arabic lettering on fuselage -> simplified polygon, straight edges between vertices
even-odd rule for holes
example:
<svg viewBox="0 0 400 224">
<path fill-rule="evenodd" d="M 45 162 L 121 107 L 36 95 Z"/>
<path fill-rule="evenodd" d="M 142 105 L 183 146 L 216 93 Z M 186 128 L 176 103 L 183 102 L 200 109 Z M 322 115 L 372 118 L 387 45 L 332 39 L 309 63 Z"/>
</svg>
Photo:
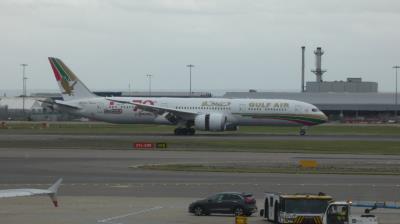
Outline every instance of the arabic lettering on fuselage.
<svg viewBox="0 0 400 224">
<path fill-rule="evenodd" d="M 259 108 L 287 108 L 289 107 L 289 103 L 283 102 L 273 102 L 275 103 L 267 102 L 250 102 L 249 105 L 249 107 L 254 108 L 252 107 Z"/>
<path fill-rule="evenodd" d="M 123 113 L 122 109 L 118 108 L 120 109 L 104 109 L 104 114 L 122 114 Z"/>
<path fill-rule="evenodd" d="M 223 101 L 203 101 L 201 104 L 202 107 L 226 107 L 231 105 L 231 102 Z"/>
</svg>

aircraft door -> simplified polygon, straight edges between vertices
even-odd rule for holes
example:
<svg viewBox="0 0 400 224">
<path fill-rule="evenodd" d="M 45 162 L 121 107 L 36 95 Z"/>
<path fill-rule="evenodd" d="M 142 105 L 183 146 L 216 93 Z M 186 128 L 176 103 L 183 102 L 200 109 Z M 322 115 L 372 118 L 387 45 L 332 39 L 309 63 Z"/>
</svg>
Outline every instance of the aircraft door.
<svg viewBox="0 0 400 224">
<path fill-rule="evenodd" d="M 99 114 L 104 112 L 104 104 L 99 102 L 96 106 L 96 112 Z"/>
<path fill-rule="evenodd" d="M 239 112 L 243 112 L 242 113 L 246 112 L 246 104 L 239 104 Z"/>
</svg>

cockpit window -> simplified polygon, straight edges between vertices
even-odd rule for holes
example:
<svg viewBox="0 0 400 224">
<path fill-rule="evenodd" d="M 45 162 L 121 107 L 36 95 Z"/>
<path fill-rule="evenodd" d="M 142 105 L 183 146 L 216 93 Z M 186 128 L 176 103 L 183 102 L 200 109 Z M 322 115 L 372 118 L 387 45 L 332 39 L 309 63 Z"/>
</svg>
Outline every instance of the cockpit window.
<svg viewBox="0 0 400 224">
<path fill-rule="evenodd" d="M 313 113 L 314 112 L 318 112 L 319 110 L 316 108 L 312 108 Z"/>
</svg>

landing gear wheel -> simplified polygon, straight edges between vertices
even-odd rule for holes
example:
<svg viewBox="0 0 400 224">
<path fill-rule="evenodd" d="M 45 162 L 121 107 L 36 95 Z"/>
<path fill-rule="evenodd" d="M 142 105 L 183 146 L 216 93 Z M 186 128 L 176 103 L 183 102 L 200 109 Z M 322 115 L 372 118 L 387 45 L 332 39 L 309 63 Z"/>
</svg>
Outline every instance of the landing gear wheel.
<svg viewBox="0 0 400 224">
<path fill-rule="evenodd" d="M 200 216 L 204 214 L 202 207 L 198 206 L 194 208 L 194 213 L 196 216 Z"/>
<path fill-rule="evenodd" d="M 174 134 L 177 135 L 182 135 L 182 129 L 181 128 L 177 128 L 174 130 Z"/>
<path fill-rule="evenodd" d="M 235 211 L 233 211 L 235 216 L 240 216 L 244 214 L 244 212 L 243 208 L 239 207 L 238 207 L 233 210 Z"/>
<path fill-rule="evenodd" d="M 305 126 L 301 128 L 299 134 L 301 135 L 299 136 L 304 136 L 306 134 L 307 126 Z"/>
<path fill-rule="evenodd" d="M 188 135 L 194 135 L 195 133 L 195 129 L 191 128 L 189 128 L 188 131 Z"/>
</svg>

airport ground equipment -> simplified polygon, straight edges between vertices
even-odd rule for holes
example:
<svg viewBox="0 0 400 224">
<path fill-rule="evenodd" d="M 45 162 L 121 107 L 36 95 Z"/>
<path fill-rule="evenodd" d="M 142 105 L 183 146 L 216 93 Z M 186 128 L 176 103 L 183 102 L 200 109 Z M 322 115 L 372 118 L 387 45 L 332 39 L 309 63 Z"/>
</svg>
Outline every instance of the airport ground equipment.
<svg viewBox="0 0 400 224">
<path fill-rule="evenodd" d="M 345 224 L 349 223 L 354 224 L 378 224 L 378 220 L 376 216 L 372 214 L 369 214 L 371 211 L 379 208 L 392 209 L 400 209 L 400 203 L 396 202 L 367 201 L 338 201 L 330 204 L 327 209 L 324 215 L 323 220 L 323 224 Z M 352 214 L 351 207 L 360 207 L 365 208 L 365 214 L 360 215 L 356 215 Z"/>
<path fill-rule="evenodd" d="M 274 223 L 287 224 L 322 224 L 322 219 L 327 207 L 332 200 L 331 196 L 322 193 L 316 194 L 292 194 L 270 193 L 265 193 L 264 208 L 260 210 L 260 215 L 265 219 Z"/>
<path fill-rule="evenodd" d="M 322 220 L 322 224 L 374 224 L 378 224 L 378 221 L 376 216 L 368 213 L 360 215 L 356 215 L 352 214 L 351 210 L 352 206 L 352 202 L 342 201 L 337 201 L 330 204 L 329 204 L 324 215 Z"/>
</svg>

